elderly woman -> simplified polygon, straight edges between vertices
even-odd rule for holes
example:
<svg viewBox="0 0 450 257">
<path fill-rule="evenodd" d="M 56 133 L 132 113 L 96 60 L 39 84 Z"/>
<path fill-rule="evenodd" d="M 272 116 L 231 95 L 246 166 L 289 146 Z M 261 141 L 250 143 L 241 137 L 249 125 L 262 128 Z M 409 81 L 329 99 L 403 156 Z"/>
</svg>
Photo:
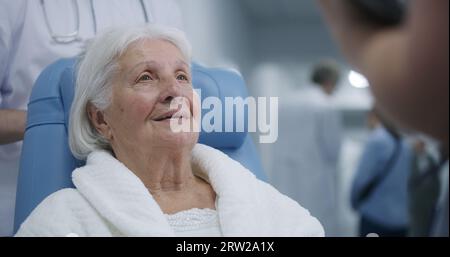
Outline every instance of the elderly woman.
<svg viewBox="0 0 450 257">
<path fill-rule="evenodd" d="M 63 236 L 67 235 L 92 236 L 322 236 L 324 232 L 319 222 L 297 203 L 277 191 L 271 186 L 259 180 L 248 170 L 221 152 L 205 145 L 197 144 L 198 132 L 175 132 L 171 125 L 180 122 L 197 125 L 198 113 L 191 82 L 190 59 L 190 46 L 182 33 L 173 29 L 155 26 L 148 26 L 139 28 L 114 29 L 95 38 L 80 59 L 74 101 L 71 110 L 69 136 L 71 150 L 78 159 L 87 159 L 86 165 L 73 171 L 72 178 L 76 189 L 63 189 L 47 197 L 31 214 L 21 226 L 17 236 Z M 178 101 L 177 108 L 173 108 L 173 101 Z"/>
</svg>

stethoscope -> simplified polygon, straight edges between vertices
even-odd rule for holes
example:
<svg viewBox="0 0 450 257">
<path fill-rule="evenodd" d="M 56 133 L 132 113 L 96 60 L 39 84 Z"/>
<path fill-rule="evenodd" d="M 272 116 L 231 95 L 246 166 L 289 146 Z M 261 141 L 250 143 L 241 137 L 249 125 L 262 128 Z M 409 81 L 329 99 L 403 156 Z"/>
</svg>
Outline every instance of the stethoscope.
<svg viewBox="0 0 450 257">
<path fill-rule="evenodd" d="M 76 41 L 81 41 L 81 37 L 80 39 L 79 35 L 80 19 L 79 8 L 76 0 L 72 0 L 72 4 L 74 9 L 75 15 L 75 21 L 76 27 L 74 31 L 66 34 L 60 34 L 54 33 L 50 23 L 45 5 L 45 0 L 39 0 L 42 7 L 44 15 L 46 25 L 49 31 L 50 35 L 55 42 L 61 44 L 67 44 Z M 94 33 L 97 34 L 97 23 L 94 5 L 93 4 L 93 0 L 90 0 L 90 7 L 93 21 Z M 139 0 L 144 16 L 146 24 L 149 22 L 149 17 L 147 11 L 145 7 L 144 0 Z"/>
</svg>

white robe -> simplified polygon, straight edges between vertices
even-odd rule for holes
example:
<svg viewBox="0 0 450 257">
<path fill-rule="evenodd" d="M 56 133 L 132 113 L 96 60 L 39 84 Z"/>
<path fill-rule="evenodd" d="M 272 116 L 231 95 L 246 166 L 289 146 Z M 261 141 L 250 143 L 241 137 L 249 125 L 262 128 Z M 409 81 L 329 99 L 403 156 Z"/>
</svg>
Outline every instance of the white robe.
<svg viewBox="0 0 450 257">
<path fill-rule="evenodd" d="M 21 226 L 16 236 L 64 236 L 68 235 L 89 236 L 174 236 L 174 232 L 171 228 L 161 209 L 139 178 L 121 163 L 107 152 L 99 151 L 90 154 L 84 167 L 78 168 L 71 174 L 76 189 L 63 189 L 47 197 L 30 215 Z M 279 192 L 268 184 L 257 179 L 250 171 L 223 153 L 205 145 L 197 144 L 192 151 L 192 164 L 198 175 L 210 183 L 217 195 L 216 204 L 223 236 L 323 236 L 324 232 L 320 222 L 297 203 Z"/>
</svg>

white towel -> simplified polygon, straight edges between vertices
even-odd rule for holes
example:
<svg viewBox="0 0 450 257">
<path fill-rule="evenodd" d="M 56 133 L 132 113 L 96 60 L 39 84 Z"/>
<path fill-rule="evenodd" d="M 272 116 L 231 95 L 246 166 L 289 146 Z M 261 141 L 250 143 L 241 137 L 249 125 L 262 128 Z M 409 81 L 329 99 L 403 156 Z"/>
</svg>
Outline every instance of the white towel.
<svg viewBox="0 0 450 257">
<path fill-rule="evenodd" d="M 21 226 L 16 236 L 64 236 L 68 235 L 91 236 L 174 236 L 173 231 L 159 206 L 139 178 L 119 161 L 105 151 L 96 151 L 89 155 L 86 165 L 75 170 L 71 175 L 76 189 L 64 189 L 54 193 L 48 197 L 35 209 Z M 322 225 L 296 202 L 279 192 L 270 185 L 257 179 L 249 170 L 220 151 L 197 143 L 192 152 L 192 164 L 199 173 L 197 175 L 205 179 L 212 185 L 217 197 L 217 208 L 221 229 L 224 236 L 324 236 Z"/>
</svg>

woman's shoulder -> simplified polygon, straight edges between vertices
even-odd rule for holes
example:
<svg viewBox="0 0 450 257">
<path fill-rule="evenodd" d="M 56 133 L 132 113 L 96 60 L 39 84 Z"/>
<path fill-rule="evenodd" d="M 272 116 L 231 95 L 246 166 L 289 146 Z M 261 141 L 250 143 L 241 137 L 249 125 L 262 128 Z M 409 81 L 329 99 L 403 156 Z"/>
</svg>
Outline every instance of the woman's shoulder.
<svg viewBox="0 0 450 257">
<path fill-rule="evenodd" d="M 68 200 L 77 200 L 75 199 L 81 200 L 82 196 L 76 188 L 63 188 L 51 194 L 44 199 L 41 203 L 42 204 L 47 204 L 45 203 L 52 204 L 69 204 Z"/>
<path fill-rule="evenodd" d="M 36 207 L 22 224 L 17 232 L 16 236 L 65 236 L 73 234 L 79 231 L 80 225 L 84 222 L 82 217 L 88 217 L 90 213 L 95 212 L 83 196 L 79 193 L 77 189 L 71 188 L 65 188 L 53 193 L 47 197 Z"/>
<path fill-rule="evenodd" d="M 312 215 L 309 211 L 296 201 L 279 191 L 271 185 L 256 178 L 257 182 L 257 190 L 256 190 L 260 200 L 258 204 L 264 213 L 268 216 L 269 222 L 273 222 L 273 225 L 277 227 L 278 232 L 282 235 L 287 235 L 287 234 L 299 236 L 324 236 L 324 232 L 323 227 L 318 219 Z"/>
<path fill-rule="evenodd" d="M 323 236 L 324 232 L 320 223 L 317 219 L 310 215 L 309 211 L 302 207 L 295 201 L 280 192 L 271 185 L 259 179 L 248 169 L 222 152 L 205 145 L 197 144 L 193 151 L 193 160 L 204 172 L 208 173 L 209 180 L 219 198 L 218 204 L 218 208 L 222 221 L 235 224 L 237 219 L 241 219 L 241 222 L 246 223 L 247 228 L 254 225 L 252 229 L 258 230 L 263 229 L 262 235 L 275 235 L 284 236 L 288 235 L 303 236 Z M 240 215 L 243 213 L 252 213 L 255 215 Z M 262 229 L 260 224 L 265 224 Z"/>
<path fill-rule="evenodd" d="M 53 193 L 48 196 L 33 210 L 32 215 L 34 212 L 38 213 L 47 211 L 52 208 L 53 208 L 59 211 L 67 211 L 69 207 L 71 209 L 77 205 L 82 204 L 86 201 L 76 188 L 64 188 Z"/>
<path fill-rule="evenodd" d="M 73 188 L 64 188 L 53 193 L 48 196 L 35 208 L 27 219 L 27 220 L 35 216 L 46 216 L 53 215 L 61 213 L 69 212 L 74 209 L 78 205 L 82 205 L 86 201 L 78 191 L 77 189 Z"/>
</svg>

